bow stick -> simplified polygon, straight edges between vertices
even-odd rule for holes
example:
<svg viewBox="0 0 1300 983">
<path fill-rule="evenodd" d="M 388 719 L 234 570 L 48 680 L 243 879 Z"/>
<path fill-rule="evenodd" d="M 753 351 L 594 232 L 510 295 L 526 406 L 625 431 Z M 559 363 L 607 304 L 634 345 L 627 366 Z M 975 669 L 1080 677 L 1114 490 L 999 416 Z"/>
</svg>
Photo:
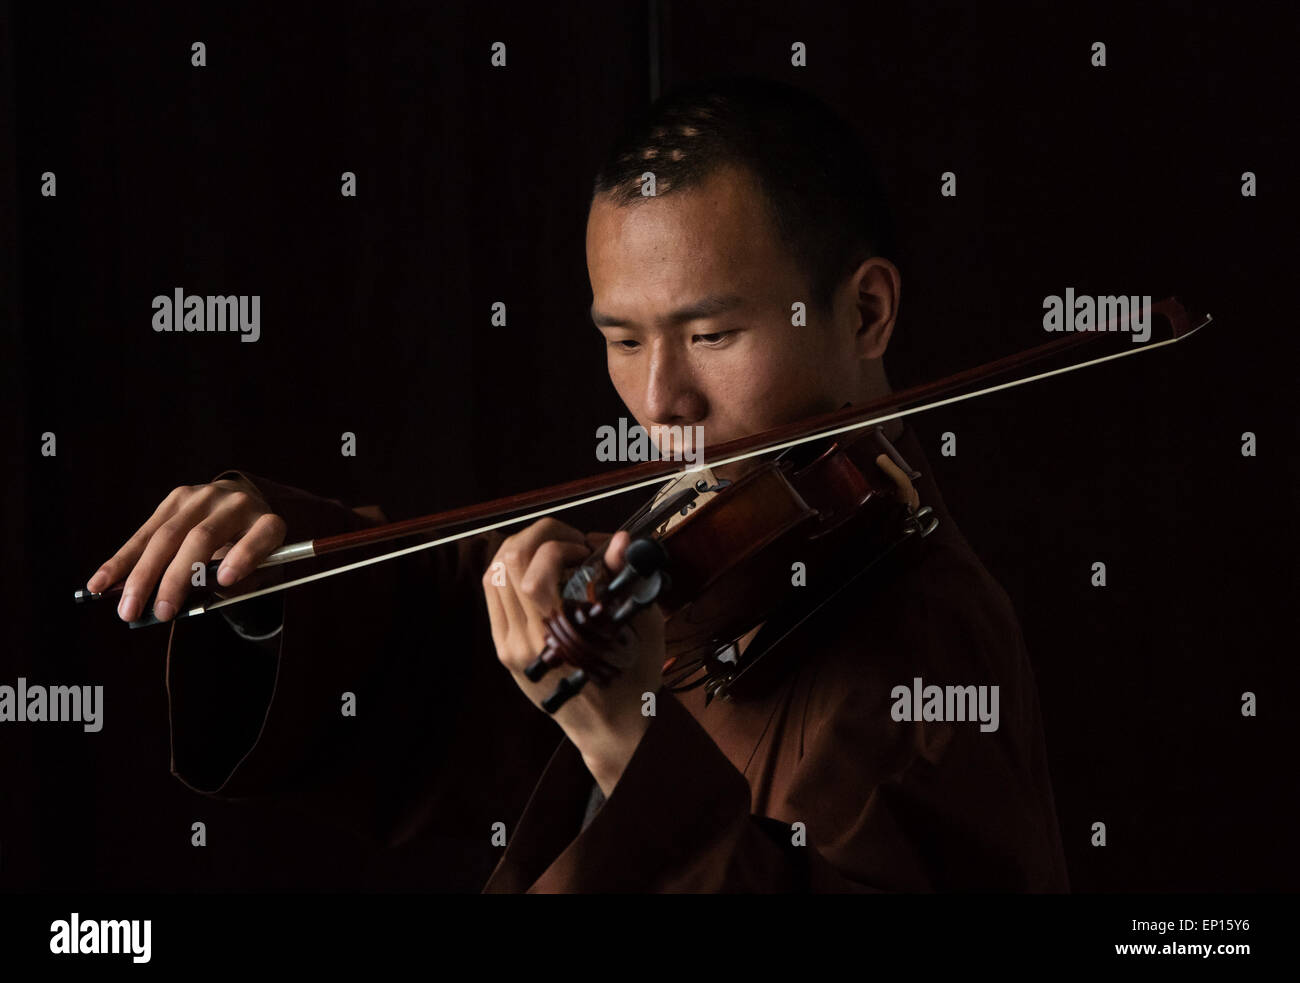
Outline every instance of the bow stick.
<svg viewBox="0 0 1300 983">
<path fill-rule="evenodd" d="M 607 473 L 481 503 L 347 533 L 284 545 L 267 556 L 257 570 L 415 535 L 426 535 L 469 523 L 482 524 L 418 544 L 180 611 L 173 620 L 190 617 L 516 524 L 525 523 L 597 501 L 660 484 L 669 476 L 693 474 L 851 432 L 1180 342 L 1213 321 L 1211 315 L 1194 316 L 1174 297 L 1151 304 L 1151 314 L 1164 316 L 1170 327 L 1169 336 L 1096 358 L 952 396 L 946 395 L 982 379 L 1005 373 L 1122 331 L 1123 324 L 1082 332 L 871 401 L 726 442 L 713 449 L 711 458 L 690 469 L 668 460 L 642 462 Z M 120 593 L 120 585 L 98 593 L 77 589 L 73 599 L 80 603 Z M 129 624 L 132 628 L 158 623 L 152 616 Z M 918 406 L 910 405 L 926 399 L 935 400 Z"/>
</svg>

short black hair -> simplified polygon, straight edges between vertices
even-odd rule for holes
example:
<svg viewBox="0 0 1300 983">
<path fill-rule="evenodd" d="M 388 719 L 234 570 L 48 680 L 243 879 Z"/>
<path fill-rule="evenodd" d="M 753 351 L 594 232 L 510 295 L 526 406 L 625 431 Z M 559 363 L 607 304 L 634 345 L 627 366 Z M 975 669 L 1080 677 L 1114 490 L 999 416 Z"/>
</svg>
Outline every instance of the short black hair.
<svg viewBox="0 0 1300 983">
<path fill-rule="evenodd" d="M 641 180 L 647 170 L 655 175 L 655 197 L 699 184 L 723 166 L 738 164 L 757 176 L 778 236 L 810 280 L 815 303 L 828 310 L 838 285 L 867 257 L 893 255 L 893 223 L 875 164 L 851 126 L 815 95 L 775 80 L 753 77 L 732 77 L 687 85 L 661 97 L 619 135 L 595 178 L 592 200 L 604 194 L 620 206 L 642 201 Z"/>
</svg>

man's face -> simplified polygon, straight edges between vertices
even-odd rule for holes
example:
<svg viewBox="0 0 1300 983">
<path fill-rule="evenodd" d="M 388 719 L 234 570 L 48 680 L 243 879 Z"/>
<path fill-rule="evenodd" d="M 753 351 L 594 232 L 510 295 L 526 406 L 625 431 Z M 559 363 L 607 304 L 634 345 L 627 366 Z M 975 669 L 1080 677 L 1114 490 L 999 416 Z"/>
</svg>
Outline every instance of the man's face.
<svg viewBox="0 0 1300 983">
<path fill-rule="evenodd" d="M 838 407 L 855 398 L 861 375 L 853 336 L 858 322 L 852 298 L 842 289 L 830 318 L 819 316 L 805 275 L 779 242 L 756 183 L 744 170 L 724 169 L 696 187 L 620 207 L 598 197 L 589 214 L 586 247 L 593 297 L 593 319 L 606 340 L 609 376 L 620 396 L 641 427 L 702 425 L 705 448 Z M 802 302 L 808 310 L 807 325 L 792 326 L 793 304 Z"/>
</svg>

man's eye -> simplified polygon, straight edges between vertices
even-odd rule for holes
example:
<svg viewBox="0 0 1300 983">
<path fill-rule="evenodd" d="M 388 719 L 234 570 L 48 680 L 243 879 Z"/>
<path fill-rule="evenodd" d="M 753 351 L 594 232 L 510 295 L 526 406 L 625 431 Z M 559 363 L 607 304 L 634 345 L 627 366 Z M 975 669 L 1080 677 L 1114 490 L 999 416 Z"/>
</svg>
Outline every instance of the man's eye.
<svg viewBox="0 0 1300 983">
<path fill-rule="evenodd" d="M 715 346 L 727 340 L 734 332 L 728 331 L 703 334 L 698 334 L 693 336 L 693 340 L 704 344 L 707 346 Z"/>
<path fill-rule="evenodd" d="M 609 342 L 610 347 L 625 351 L 633 351 L 640 347 L 639 342 L 628 339 L 613 341 Z"/>
</svg>

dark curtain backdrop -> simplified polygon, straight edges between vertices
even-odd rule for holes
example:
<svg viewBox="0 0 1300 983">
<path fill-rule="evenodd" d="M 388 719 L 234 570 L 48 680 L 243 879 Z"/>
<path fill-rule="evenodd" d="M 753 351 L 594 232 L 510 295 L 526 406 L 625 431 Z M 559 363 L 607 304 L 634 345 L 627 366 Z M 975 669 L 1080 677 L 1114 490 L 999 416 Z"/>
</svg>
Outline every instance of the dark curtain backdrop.
<svg viewBox="0 0 1300 983">
<path fill-rule="evenodd" d="M 103 684 L 106 726 L 0 724 L 0 886 L 23 889 L 478 888 L 492 856 L 443 839 L 383 852 L 268 804 L 220 804 L 192 794 L 168 775 L 163 630 L 127 631 L 108 611 L 74 609 L 69 596 L 172 489 L 236 466 L 402 518 L 595 472 L 594 429 L 621 414 L 590 319 L 583 238 L 590 176 L 621 119 L 662 87 L 724 71 L 758 72 L 811 88 L 854 121 L 877 153 L 902 231 L 903 311 L 888 367 L 895 384 L 917 383 L 1042 342 L 1042 297 L 1061 292 L 1179 295 L 1217 318 L 1189 343 L 915 418 L 954 517 L 1016 603 L 1038 674 L 1054 783 L 1073 885 L 1081 891 L 1228 890 L 1293 887 L 1296 476 L 1295 329 L 1289 308 L 1295 237 L 1294 19 L 1282 6 L 1088 5 L 997 12 L 967 3 L 852 5 L 759 1 L 739 7 L 670 2 L 561 7 L 398 3 L 342 9 L 306 4 L 6 4 L 0 28 L 0 198 L 5 238 L 0 270 L 6 455 L 3 683 Z M 153 332 L 151 298 L 179 287 L 196 294 L 261 294 L 262 340 Z M 196 818 L 220 845 L 189 846 Z M 489 66 L 492 42 L 508 44 L 508 68 Z M 358 197 L 339 196 L 342 171 L 357 173 Z M 939 175 L 956 172 L 958 197 L 940 197 Z M 1090 565 L 1105 561 L 1110 585 L 1090 587 Z M 1241 693 L 1257 693 L 1259 717 L 1241 717 Z M 207 44 L 207 68 L 190 66 L 191 42 Z M 792 42 L 807 43 L 808 67 L 790 66 Z M 1089 66 L 1092 42 L 1107 44 L 1107 67 Z M 341 432 L 357 434 L 357 457 L 340 456 Z M 1090 846 L 1092 822 L 1107 823 L 1108 846 Z M 578 523 L 606 529 L 618 518 L 606 510 Z M 1258 197 L 1240 195 L 1245 170 L 1258 174 Z M 1257 434 L 1258 457 L 1241 456 L 1242 432 Z M 939 456 L 943 432 L 957 434 L 957 456 Z M 57 198 L 40 195 L 44 171 L 57 174 Z M 490 324 L 493 302 L 507 303 L 508 325 Z M 44 432 L 56 434 L 57 456 L 41 456 Z"/>
</svg>

